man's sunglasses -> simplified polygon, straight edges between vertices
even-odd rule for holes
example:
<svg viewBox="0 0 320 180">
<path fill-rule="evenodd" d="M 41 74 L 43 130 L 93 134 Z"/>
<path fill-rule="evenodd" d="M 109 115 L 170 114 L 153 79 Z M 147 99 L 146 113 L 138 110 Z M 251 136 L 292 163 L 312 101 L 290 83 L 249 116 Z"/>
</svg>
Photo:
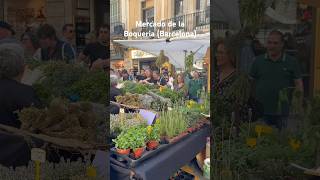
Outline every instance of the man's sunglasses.
<svg viewBox="0 0 320 180">
<path fill-rule="evenodd" d="M 109 32 L 107 31 L 98 31 L 101 33 L 107 34 Z"/>
</svg>

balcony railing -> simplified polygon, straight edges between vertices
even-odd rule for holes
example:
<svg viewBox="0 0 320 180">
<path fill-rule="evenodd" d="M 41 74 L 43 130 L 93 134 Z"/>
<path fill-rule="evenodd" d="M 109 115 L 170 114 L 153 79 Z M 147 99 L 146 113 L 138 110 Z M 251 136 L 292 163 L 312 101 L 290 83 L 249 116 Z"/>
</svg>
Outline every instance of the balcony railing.
<svg viewBox="0 0 320 180">
<path fill-rule="evenodd" d="M 124 57 L 123 53 L 119 52 L 115 51 L 117 50 L 112 49 L 110 50 L 111 56 L 111 60 L 115 60 L 124 59 Z"/>
<path fill-rule="evenodd" d="M 159 29 L 168 32 L 176 31 L 180 30 L 186 32 L 191 32 L 195 30 L 204 29 L 209 29 L 210 21 L 210 8 L 209 6 L 203 11 L 199 11 L 194 13 L 177 16 L 163 21 L 161 22 L 166 24 L 166 27 L 163 27 Z M 177 23 L 175 27 L 171 27 L 167 26 L 168 23 L 172 23 L 171 22 Z"/>
<path fill-rule="evenodd" d="M 161 23 L 165 23 L 166 25 L 165 27 L 155 28 L 151 27 L 141 28 L 136 28 L 132 29 L 132 32 L 152 32 L 157 33 L 155 32 L 159 29 L 166 32 L 180 31 L 187 32 L 191 32 L 195 30 L 210 30 L 210 8 L 209 6 L 203 11 L 199 11 L 194 13 L 177 16 L 176 16 L 172 18 L 161 21 Z M 176 25 L 175 27 L 169 27 L 168 24 L 173 22 L 177 24 Z M 184 24 L 183 25 L 183 26 L 180 25 Z"/>
<path fill-rule="evenodd" d="M 125 24 L 121 22 L 114 22 L 110 24 L 110 29 L 111 37 L 118 36 L 123 36 L 123 35 L 125 28 Z"/>
</svg>

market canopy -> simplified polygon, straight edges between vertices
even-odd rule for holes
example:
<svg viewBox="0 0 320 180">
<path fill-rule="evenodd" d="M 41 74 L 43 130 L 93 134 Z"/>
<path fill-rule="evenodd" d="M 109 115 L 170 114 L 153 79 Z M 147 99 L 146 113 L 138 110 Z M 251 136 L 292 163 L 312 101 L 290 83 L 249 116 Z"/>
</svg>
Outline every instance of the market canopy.
<svg viewBox="0 0 320 180">
<path fill-rule="evenodd" d="M 276 1 L 275 6 L 275 8 L 268 7 L 266 10 L 265 14 L 271 18 L 275 21 L 279 22 L 283 24 L 293 24 L 293 25 L 297 23 L 296 17 L 297 7 L 297 1 L 295 0 L 291 0 L 287 2 L 283 1 Z"/>
<path fill-rule="evenodd" d="M 207 34 L 197 35 L 196 39 L 192 37 L 190 38 L 174 38 L 170 39 L 170 42 L 167 42 L 166 39 L 159 39 L 137 40 L 114 40 L 115 43 L 118 43 L 124 46 L 141 50 L 157 56 L 159 55 L 161 50 L 164 50 L 165 55 L 169 58 L 170 63 L 174 65 L 177 68 L 184 69 L 185 65 L 185 51 L 188 51 L 187 55 L 190 54 L 190 51 L 195 52 L 194 60 L 202 59 L 205 56 L 207 49 L 210 45 L 210 33 Z"/>
</svg>

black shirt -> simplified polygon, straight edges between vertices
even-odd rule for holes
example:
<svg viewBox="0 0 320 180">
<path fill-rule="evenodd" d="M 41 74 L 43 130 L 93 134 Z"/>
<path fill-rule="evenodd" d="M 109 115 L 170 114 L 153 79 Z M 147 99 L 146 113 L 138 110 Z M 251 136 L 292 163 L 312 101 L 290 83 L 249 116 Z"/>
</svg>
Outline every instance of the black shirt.
<svg viewBox="0 0 320 180">
<path fill-rule="evenodd" d="M 108 59 L 109 57 L 109 52 L 107 48 L 107 46 L 105 46 L 99 42 L 95 42 L 95 43 L 88 44 L 83 51 L 83 53 L 85 56 L 89 56 L 90 60 L 90 68 L 92 64 L 92 63 L 98 59 Z"/>
<path fill-rule="evenodd" d="M 114 97 L 121 95 L 121 93 L 120 89 L 119 89 L 115 87 L 111 87 L 110 90 L 110 100 L 116 102 L 116 98 Z M 109 108 L 110 114 L 119 114 L 119 112 L 120 108 L 116 105 L 112 104 L 111 103 Z"/>
<path fill-rule="evenodd" d="M 1 79 L 0 82 L 0 123 L 6 125 L 13 126 L 19 128 L 21 124 L 15 111 L 20 110 L 21 110 L 26 107 L 31 107 L 29 106 L 33 105 L 36 107 L 40 107 L 40 102 L 36 96 L 35 92 L 31 86 L 28 86 L 20 83 L 14 80 L 5 79 Z"/>
<path fill-rule="evenodd" d="M 161 76 L 159 80 L 155 80 L 154 83 L 155 84 L 159 83 L 161 86 L 165 86 L 167 84 L 166 80 L 162 77 Z"/>
<path fill-rule="evenodd" d="M 151 78 L 147 80 L 148 83 L 152 83 L 156 84 L 157 81 L 152 78 Z M 146 77 L 146 79 L 147 79 L 147 78 Z"/>
<path fill-rule="evenodd" d="M 146 79 L 146 77 L 142 75 L 138 75 L 136 78 L 138 81 Z"/>
<path fill-rule="evenodd" d="M 121 95 L 121 93 L 120 89 L 119 89 L 115 87 L 111 87 L 110 90 L 110 100 L 116 102 L 116 98 L 114 97 Z"/>
</svg>

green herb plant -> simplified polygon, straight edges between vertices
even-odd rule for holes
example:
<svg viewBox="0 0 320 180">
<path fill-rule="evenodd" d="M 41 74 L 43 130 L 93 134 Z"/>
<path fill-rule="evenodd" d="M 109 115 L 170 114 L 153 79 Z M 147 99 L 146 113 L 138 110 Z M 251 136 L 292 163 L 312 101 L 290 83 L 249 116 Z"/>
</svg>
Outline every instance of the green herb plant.
<svg viewBox="0 0 320 180">
<path fill-rule="evenodd" d="M 147 136 L 146 128 L 144 127 L 133 127 L 129 129 L 128 129 L 127 133 L 129 137 L 128 136 L 128 141 L 130 145 L 130 149 L 135 150 L 135 149 L 145 147 Z"/>
<path fill-rule="evenodd" d="M 148 126 L 147 129 L 147 141 L 160 141 L 160 123 L 157 123 L 152 126 Z"/>
<path fill-rule="evenodd" d="M 122 133 L 118 135 L 117 138 L 112 140 L 115 144 L 115 147 L 118 149 L 129 149 L 131 146 L 130 141 L 128 141 L 130 137 L 129 138 L 129 134 L 125 132 L 120 132 Z"/>
<path fill-rule="evenodd" d="M 98 103 L 106 104 L 108 93 L 108 89 L 109 85 L 107 76 L 105 72 L 103 71 L 92 71 L 90 72 L 89 72 L 84 76 L 80 79 L 74 83 L 72 85 L 69 90 L 69 94 L 77 94 L 80 96 L 80 100 L 85 101 L 97 102 Z"/>
<path fill-rule="evenodd" d="M 168 111 L 164 111 L 160 113 L 159 122 L 160 120 L 160 134 L 163 136 L 167 136 L 170 138 L 172 138 L 183 132 L 183 131 L 187 129 L 188 125 L 186 119 L 187 119 L 184 113 L 182 112 L 177 108 L 173 108 L 172 110 Z"/>
<path fill-rule="evenodd" d="M 173 91 L 172 89 L 168 88 L 164 88 L 160 91 L 159 89 L 156 93 L 161 96 L 165 98 L 166 98 L 170 99 L 172 103 L 175 103 L 181 101 L 182 98 L 183 100 L 184 94 L 183 96 L 183 92 L 181 92 Z"/>
</svg>

